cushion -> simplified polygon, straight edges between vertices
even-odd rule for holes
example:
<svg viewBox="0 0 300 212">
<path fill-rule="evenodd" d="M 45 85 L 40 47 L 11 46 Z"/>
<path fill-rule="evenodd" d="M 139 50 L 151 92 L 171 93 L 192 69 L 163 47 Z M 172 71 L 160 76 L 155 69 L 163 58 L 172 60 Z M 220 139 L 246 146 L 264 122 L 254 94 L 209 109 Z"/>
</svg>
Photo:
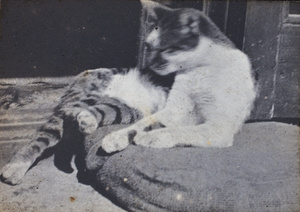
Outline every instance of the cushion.
<svg viewBox="0 0 300 212">
<path fill-rule="evenodd" d="M 299 211 L 299 199 L 298 195 L 299 183 L 298 149 L 299 135 L 299 127 L 282 123 L 270 122 L 246 123 L 240 133 L 236 135 L 233 147 L 224 148 L 206 148 L 180 147 L 168 149 L 154 149 L 131 145 L 125 150 L 106 157 L 100 169 L 96 174 L 97 182 L 106 196 L 127 210 L 132 211 L 240 211 Z"/>
</svg>

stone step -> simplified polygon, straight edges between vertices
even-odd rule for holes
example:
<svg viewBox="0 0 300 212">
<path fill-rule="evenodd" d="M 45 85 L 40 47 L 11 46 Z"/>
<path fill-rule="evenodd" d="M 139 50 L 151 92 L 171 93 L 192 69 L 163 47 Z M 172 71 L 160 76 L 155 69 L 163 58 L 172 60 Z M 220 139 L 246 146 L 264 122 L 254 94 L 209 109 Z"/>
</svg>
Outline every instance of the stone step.
<svg viewBox="0 0 300 212">
<path fill-rule="evenodd" d="M 68 87 L 69 83 L 73 81 L 73 77 L 64 77 L 60 78 L 34 78 L 4 79 L 0 79 L 0 143 L 27 141 L 33 137 L 39 127 L 48 120 L 54 107 L 60 102 L 60 98 Z"/>
</svg>

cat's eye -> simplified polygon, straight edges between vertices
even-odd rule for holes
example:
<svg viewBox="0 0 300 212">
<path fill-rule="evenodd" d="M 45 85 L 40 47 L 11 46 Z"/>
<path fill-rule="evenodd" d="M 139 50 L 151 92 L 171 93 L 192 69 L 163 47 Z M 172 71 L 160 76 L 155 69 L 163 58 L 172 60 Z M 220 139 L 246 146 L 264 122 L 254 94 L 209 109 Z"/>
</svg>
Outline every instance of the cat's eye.
<svg viewBox="0 0 300 212">
<path fill-rule="evenodd" d="M 155 22 L 147 22 L 147 24 L 149 27 L 153 27 L 157 28 L 157 23 Z"/>
<path fill-rule="evenodd" d="M 156 18 L 150 15 L 147 17 L 146 23 L 150 25 L 153 25 L 154 26 L 158 24 L 158 22 Z"/>
</svg>

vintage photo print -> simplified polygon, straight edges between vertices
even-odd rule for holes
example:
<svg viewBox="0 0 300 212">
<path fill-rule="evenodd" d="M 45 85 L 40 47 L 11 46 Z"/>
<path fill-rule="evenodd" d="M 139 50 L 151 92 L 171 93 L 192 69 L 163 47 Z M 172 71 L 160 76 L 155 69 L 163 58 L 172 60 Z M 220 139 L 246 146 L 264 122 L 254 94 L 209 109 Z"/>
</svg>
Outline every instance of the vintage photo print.
<svg viewBox="0 0 300 212">
<path fill-rule="evenodd" d="M 296 1 L 171 0 L 0 0 L 0 211 L 53 212 L 59 211 L 86 212 L 109 211 L 113 212 L 130 211 L 224 212 L 299 211 L 299 155 L 300 3 Z"/>
</svg>

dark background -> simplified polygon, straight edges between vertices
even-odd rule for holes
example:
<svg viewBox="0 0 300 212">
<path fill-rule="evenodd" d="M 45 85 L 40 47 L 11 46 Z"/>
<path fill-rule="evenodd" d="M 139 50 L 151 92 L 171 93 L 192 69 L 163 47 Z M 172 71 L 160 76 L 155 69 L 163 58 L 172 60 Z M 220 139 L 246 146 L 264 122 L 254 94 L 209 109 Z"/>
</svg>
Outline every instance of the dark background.
<svg viewBox="0 0 300 212">
<path fill-rule="evenodd" d="M 59 76 L 75 75 L 84 70 L 102 67 L 127 67 L 136 66 L 138 46 L 138 40 L 141 10 L 141 5 L 139 1 L 105 0 L 8 0 L 2 0 L 1 17 L 0 68 L 0 78 L 16 77 Z"/>
<path fill-rule="evenodd" d="M 1 16 L 0 65 L 0 78 L 25 77 L 54 77 L 75 75 L 87 69 L 92 69 L 102 67 L 133 67 L 137 65 L 139 42 L 139 34 L 141 15 L 141 3 L 137 0 L 2 0 Z M 219 27 L 231 38 L 238 48 L 242 49 L 246 11 L 246 1 L 230 1 L 227 5 L 226 1 L 212 1 L 208 14 Z M 179 0 L 163 1 L 158 1 L 174 8 L 189 7 L 204 10 L 204 1 L 183 1 Z"/>
</svg>

